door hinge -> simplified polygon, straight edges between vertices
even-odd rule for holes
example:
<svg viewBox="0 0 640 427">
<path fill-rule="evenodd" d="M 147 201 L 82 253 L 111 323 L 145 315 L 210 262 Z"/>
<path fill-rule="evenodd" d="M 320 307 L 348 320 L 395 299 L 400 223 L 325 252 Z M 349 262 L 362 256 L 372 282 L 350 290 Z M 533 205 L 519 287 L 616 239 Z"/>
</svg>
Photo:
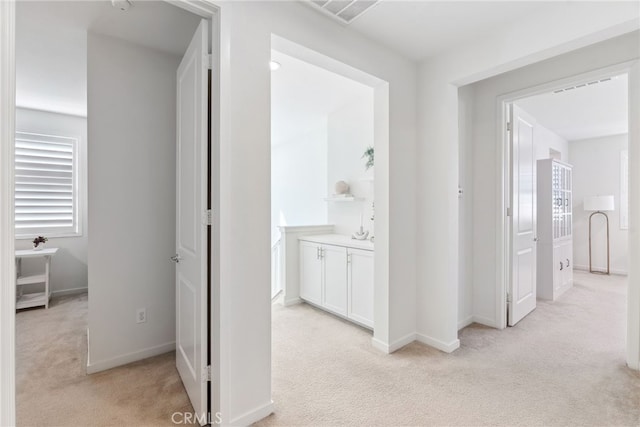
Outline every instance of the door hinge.
<svg viewBox="0 0 640 427">
<path fill-rule="evenodd" d="M 211 69 L 213 68 L 213 58 L 212 54 L 207 54 L 209 55 L 205 55 L 205 60 L 204 62 L 206 66 L 206 68 Z"/>
<path fill-rule="evenodd" d="M 207 365 L 204 370 L 202 376 L 202 378 L 203 382 L 210 382 L 211 380 L 211 365 Z"/>
<path fill-rule="evenodd" d="M 511 215 L 511 208 L 509 207 L 507 207 L 507 209 L 506 213 L 507 217 L 510 217 Z"/>
<path fill-rule="evenodd" d="M 506 296 L 506 300 L 507 304 L 512 302 L 511 299 L 511 294 L 507 292 Z"/>
<path fill-rule="evenodd" d="M 507 131 L 511 131 L 512 129 L 512 124 L 511 122 L 507 122 Z"/>
<path fill-rule="evenodd" d="M 210 208 L 203 213 L 203 224 L 206 225 L 212 225 L 212 211 Z"/>
</svg>

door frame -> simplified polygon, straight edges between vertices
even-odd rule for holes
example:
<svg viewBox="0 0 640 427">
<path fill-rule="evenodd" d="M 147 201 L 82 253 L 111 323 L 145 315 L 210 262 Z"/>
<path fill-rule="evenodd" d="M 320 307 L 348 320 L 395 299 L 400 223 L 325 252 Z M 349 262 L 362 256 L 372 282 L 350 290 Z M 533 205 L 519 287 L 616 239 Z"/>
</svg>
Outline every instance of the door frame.
<svg viewBox="0 0 640 427">
<path fill-rule="evenodd" d="M 15 102 L 15 0 L 0 1 L 0 237 L 0 313 L 0 408 L 0 425 L 15 425 L 15 405 L 16 401 L 15 376 L 15 262 L 14 187 L 14 166 Z M 215 1 L 197 0 L 163 0 L 167 2 L 211 21 L 212 70 L 219 71 L 213 73 L 211 88 L 211 124 L 212 128 L 210 158 L 213 173 L 211 179 L 212 209 L 215 214 L 220 208 L 219 148 L 222 135 L 221 128 L 222 105 L 229 104 L 229 95 L 222 89 L 229 78 L 228 66 L 229 56 L 228 48 L 229 30 L 227 22 L 221 18 L 228 7 Z M 211 309 L 211 322 L 209 328 L 211 364 L 217 368 L 212 370 L 210 401 L 212 419 L 220 419 L 220 414 L 226 406 L 221 391 L 226 388 L 225 377 L 220 371 L 221 339 L 220 326 L 221 316 L 219 268 L 220 262 L 219 216 L 214 214 L 212 225 L 212 246 L 209 251 L 212 271 L 210 299 Z"/>
<path fill-rule="evenodd" d="M 634 218 L 640 217 L 640 184 L 633 184 L 640 181 L 640 120 L 635 119 L 640 113 L 634 103 L 639 102 L 638 96 L 639 88 L 631 82 L 640 78 L 640 60 L 633 60 L 546 83 L 499 96 L 497 100 L 498 120 L 496 129 L 500 129 L 496 162 L 497 168 L 496 245 L 497 250 L 496 257 L 496 298 L 495 302 L 497 327 L 503 330 L 507 325 L 507 307 L 506 303 L 511 267 L 511 256 L 512 238 L 509 228 L 509 221 L 506 214 L 509 207 L 511 184 L 511 156 L 509 138 L 506 124 L 509 117 L 508 106 L 520 99 L 591 81 L 621 74 L 627 74 L 629 83 L 628 89 L 629 109 L 628 125 L 629 145 L 629 233 L 629 259 L 640 259 L 640 235 L 637 229 L 640 225 L 637 221 L 632 224 Z M 630 264 L 627 297 L 628 302 L 627 319 L 627 365 L 634 370 L 640 370 L 640 266 Z"/>
</svg>

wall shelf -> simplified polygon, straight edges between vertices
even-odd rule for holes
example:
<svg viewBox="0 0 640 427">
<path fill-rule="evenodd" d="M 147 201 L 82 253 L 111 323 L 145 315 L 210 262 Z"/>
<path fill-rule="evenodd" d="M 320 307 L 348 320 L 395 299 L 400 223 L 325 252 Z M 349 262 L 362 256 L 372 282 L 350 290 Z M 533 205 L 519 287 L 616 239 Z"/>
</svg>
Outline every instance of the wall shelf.
<svg viewBox="0 0 640 427">
<path fill-rule="evenodd" d="M 348 196 L 350 197 L 328 197 L 324 199 L 325 201 L 332 202 L 346 202 L 363 201 L 366 199 L 362 197 Z"/>
</svg>

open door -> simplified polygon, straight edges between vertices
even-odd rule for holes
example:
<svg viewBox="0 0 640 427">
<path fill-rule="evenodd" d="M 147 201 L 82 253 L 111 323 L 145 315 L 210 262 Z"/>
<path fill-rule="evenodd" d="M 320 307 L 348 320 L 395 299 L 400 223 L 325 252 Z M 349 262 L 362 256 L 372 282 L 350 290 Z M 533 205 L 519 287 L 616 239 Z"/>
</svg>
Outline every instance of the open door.
<svg viewBox="0 0 640 427">
<path fill-rule="evenodd" d="M 536 157 L 534 139 L 535 120 L 515 105 L 511 105 L 510 110 L 511 176 L 511 215 L 510 219 L 511 251 L 511 279 L 507 297 L 508 305 L 508 325 L 513 326 L 528 314 L 536 308 L 536 257 L 537 247 L 536 222 L 537 218 L 536 187 Z"/>
<path fill-rule="evenodd" d="M 208 418 L 208 382 L 209 378 L 208 363 L 208 293 L 207 274 L 208 244 L 207 233 L 209 216 L 207 210 L 208 178 L 208 90 L 208 22 L 202 19 L 177 71 L 177 103 L 176 204 L 176 255 L 172 258 L 176 263 L 176 366 L 199 421 L 204 425 Z"/>
</svg>

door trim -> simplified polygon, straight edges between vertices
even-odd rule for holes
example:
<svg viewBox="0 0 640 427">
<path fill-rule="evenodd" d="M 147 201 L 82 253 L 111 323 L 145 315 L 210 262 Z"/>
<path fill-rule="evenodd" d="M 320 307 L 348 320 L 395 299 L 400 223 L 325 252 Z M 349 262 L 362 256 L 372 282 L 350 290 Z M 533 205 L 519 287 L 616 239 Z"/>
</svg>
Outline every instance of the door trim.
<svg viewBox="0 0 640 427">
<path fill-rule="evenodd" d="M 629 99 L 629 168 L 630 174 L 629 219 L 634 218 L 640 208 L 640 199 L 637 189 L 633 190 L 633 179 L 639 175 L 640 171 L 633 171 L 640 167 L 640 123 L 632 119 L 639 111 L 633 111 L 633 89 L 632 80 L 640 78 L 640 60 L 634 60 L 552 81 L 497 97 L 497 129 L 500 129 L 497 154 L 497 174 L 496 237 L 496 297 L 495 301 L 496 313 L 496 327 L 503 330 L 507 325 L 507 312 L 506 299 L 511 267 L 510 251 L 511 247 L 511 238 L 506 213 L 509 206 L 510 182 L 511 178 L 509 136 L 506 124 L 508 120 L 508 105 L 520 99 L 536 95 L 589 81 L 626 73 L 629 77 L 628 95 Z M 627 363 L 630 368 L 640 370 L 640 266 L 630 266 L 628 286 L 627 343 Z M 629 259 L 640 258 L 640 245 L 637 241 L 639 237 L 629 237 Z"/>
<path fill-rule="evenodd" d="M 15 425 L 15 260 L 14 187 L 14 151 L 15 123 L 15 1 L 0 1 L 0 202 L 0 235 L 4 237 L 0 241 L 0 310 L 0 360 L 0 425 Z"/>
</svg>

